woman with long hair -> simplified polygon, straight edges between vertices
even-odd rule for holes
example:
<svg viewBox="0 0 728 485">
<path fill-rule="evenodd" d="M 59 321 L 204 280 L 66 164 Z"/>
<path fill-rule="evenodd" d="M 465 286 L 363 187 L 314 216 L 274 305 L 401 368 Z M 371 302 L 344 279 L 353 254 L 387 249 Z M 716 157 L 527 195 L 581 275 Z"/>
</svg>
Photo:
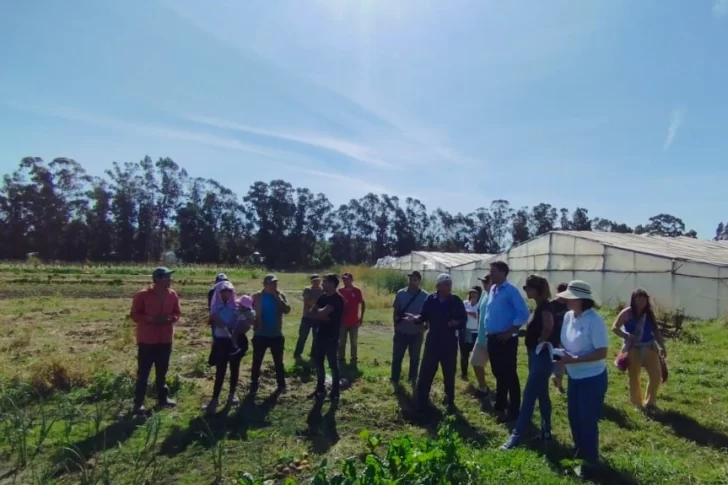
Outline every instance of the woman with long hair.
<svg viewBox="0 0 728 485">
<path fill-rule="evenodd" d="M 526 278 L 526 283 L 523 288 L 527 297 L 535 302 L 535 308 L 531 315 L 526 328 L 525 344 L 527 349 L 528 361 L 528 377 L 523 392 L 523 398 L 518 419 L 509 439 L 501 448 L 510 449 L 516 447 L 520 442 L 522 436 L 531 421 L 538 400 L 541 417 L 541 440 L 547 441 L 551 439 L 551 418 L 552 408 L 549 393 L 549 379 L 553 371 L 554 365 L 552 359 L 551 350 L 559 340 L 554 338 L 553 334 L 554 326 L 554 317 L 550 301 L 551 295 L 548 280 L 538 275 L 531 275 Z"/>
<path fill-rule="evenodd" d="M 657 325 L 657 323 L 648 293 L 642 289 L 637 289 L 631 295 L 630 306 L 621 311 L 614 323 L 612 329 L 615 334 L 624 340 L 623 352 L 626 352 L 628 362 L 627 366 L 628 372 L 630 400 L 633 405 L 641 409 L 654 410 L 656 406 L 656 397 L 662 378 L 660 355 L 665 358 L 666 354 L 663 336 Z M 643 367 L 647 370 L 648 380 L 646 392 L 643 399 L 641 380 L 641 371 Z"/>
</svg>

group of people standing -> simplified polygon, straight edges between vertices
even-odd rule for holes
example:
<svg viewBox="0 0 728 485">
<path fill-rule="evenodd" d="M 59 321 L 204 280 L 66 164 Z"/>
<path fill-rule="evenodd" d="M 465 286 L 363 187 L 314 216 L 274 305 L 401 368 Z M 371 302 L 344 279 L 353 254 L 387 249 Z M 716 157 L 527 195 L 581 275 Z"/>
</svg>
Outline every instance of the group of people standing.
<svg viewBox="0 0 728 485">
<path fill-rule="evenodd" d="M 595 311 L 596 304 L 589 283 L 579 280 L 559 284 L 557 294 L 552 298 L 549 282 L 539 275 L 529 275 L 523 287 L 526 297 L 535 303 L 531 312 L 519 290 L 508 281 L 509 267 L 504 261 L 491 263 L 490 273 L 480 279 L 484 286 L 472 287 L 465 302 L 452 293 L 452 280 L 444 273 L 437 278 L 435 293 L 428 295 L 421 287 L 421 273 L 414 271 L 408 275 L 409 285 L 398 292 L 393 303 L 394 334 L 391 379 L 394 385 L 399 386 L 404 355 L 409 352 L 410 365 L 408 379 L 413 387 L 418 410 L 428 405 L 431 385 L 438 366 L 442 368 L 446 405 L 454 409 L 454 389 L 459 349 L 461 378 L 467 380 L 468 364 L 473 367 L 477 383 L 476 393 L 485 400 L 492 394 L 487 386 L 485 368 L 488 363 L 495 379 L 494 407 L 501 421 L 514 423 L 511 434 L 501 449 L 510 449 L 520 445 L 538 404 L 541 417 L 539 439 L 549 442 L 552 438 L 549 380 L 560 393 L 567 392 L 567 407 L 573 442 L 579 456 L 590 464 L 598 461 L 599 439 L 598 426 L 608 385 L 606 362 L 609 343 L 606 324 L 600 314 Z M 651 410 L 661 380 L 660 359 L 666 356 L 664 341 L 658 328 L 648 294 L 643 290 L 635 290 L 629 306 L 621 311 L 612 329 L 625 343 L 622 352 L 628 362 L 631 403 L 640 408 Z M 517 369 L 519 338 L 522 334 L 527 351 L 528 376 L 522 392 Z M 649 379 L 645 401 L 642 396 L 640 374 L 642 367 L 647 368 Z M 564 392 L 563 375 L 568 375 L 568 390 Z M 420 362 L 420 352 L 424 338 L 424 351 Z"/>
<path fill-rule="evenodd" d="M 608 385 L 606 366 L 608 338 L 604 319 L 594 310 L 595 304 L 589 284 L 579 280 L 560 285 L 553 300 L 548 281 L 539 275 L 529 275 L 522 290 L 536 304 L 532 313 L 518 289 L 508 281 L 509 267 L 504 261 L 492 262 L 489 273 L 480 279 L 484 286 L 472 287 L 465 302 L 452 292 L 452 280 L 446 273 L 437 276 L 435 293 L 429 294 L 421 288 L 422 276 L 416 270 L 408 275 L 409 285 L 397 292 L 393 304 L 393 337 L 391 383 L 400 386 L 404 356 L 409 353 L 409 378 L 418 411 L 430 405 L 430 390 L 439 366 L 442 370 L 446 405 L 450 411 L 455 409 L 455 384 L 459 350 L 461 378 L 466 379 L 471 365 L 477 381 L 476 393 L 484 399 L 492 395 L 487 385 L 485 367 L 489 364 L 495 380 L 494 408 L 502 422 L 515 422 L 511 435 L 502 448 L 509 449 L 520 445 L 538 402 L 541 419 L 540 440 L 551 440 L 551 409 L 549 379 L 563 393 L 562 375 L 568 375 L 567 408 L 575 449 L 586 462 L 598 461 L 598 426 Z M 230 370 L 230 383 L 226 407 L 236 404 L 241 359 L 249 350 L 248 331 L 253 330 L 250 393 L 259 391 L 262 361 L 269 348 L 273 359 L 278 393 L 285 392 L 283 316 L 292 309 L 274 274 L 264 276 L 262 291 L 237 298 L 233 284 L 221 272 L 208 295 L 209 321 L 212 342 L 208 363 L 216 368 L 212 398 L 206 411 L 216 412 L 225 378 Z M 330 400 L 339 400 L 340 363 L 345 361 L 347 340 L 352 364 L 357 364 L 358 330 L 363 322 L 366 306 L 362 291 L 353 284 L 353 275 L 344 272 L 342 289 L 338 275 L 311 275 L 311 285 L 303 291 L 304 309 L 294 356 L 301 359 L 309 334 L 314 333 L 310 354 L 318 376 L 312 397 L 325 398 L 326 362 L 331 372 Z M 144 398 L 151 369 L 154 365 L 159 407 L 175 407 L 165 383 L 172 346 L 174 326 L 181 316 L 179 297 L 170 287 L 172 270 L 157 267 L 152 274 L 152 286 L 135 294 L 130 315 L 135 323 L 138 351 L 138 371 L 133 412 L 144 413 Z M 629 372 L 631 403 L 653 409 L 661 374 L 661 361 L 666 355 L 664 341 L 656 323 L 648 294 L 642 290 L 634 291 L 629 307 L 621 311 L 612 329 L 624 342 L 621 355 Z M 524 333 L 528 359 L 528 376 L 522 394 L 517 368 L 519 337 Z M 639 372 L 645 366 L 650 380 L 643 401 Z"/>
</svg>

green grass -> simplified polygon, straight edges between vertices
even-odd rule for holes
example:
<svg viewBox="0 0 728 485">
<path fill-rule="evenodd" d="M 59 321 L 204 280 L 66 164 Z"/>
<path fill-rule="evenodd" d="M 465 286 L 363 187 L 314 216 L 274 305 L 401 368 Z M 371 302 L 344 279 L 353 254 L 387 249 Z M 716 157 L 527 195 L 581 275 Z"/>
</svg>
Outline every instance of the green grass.
<svg viewBox="0 0 728 485">
<path fill-rule="evenodd" d="M 0 265 L 0 483 L 37 483 L 190 484 L 231 483 L 243 474 L 280 483 L 284 468 L 300 483 L 313 477 L 323 459 L 330 475 L 339 474 L 339 483 L 376 483 L 346 481 L 346 477 L 363 471 L 403 483 L 452 472 L 456 483 L 498 484 L 521 483 L 561 484 L 576 483 L 564 397 L 553 393 L 555 442 L 545 447 L 530 445 L 510 453 L 497 450 L 509 432 L 471 396 L 467 382 L 458 382 L 457 401 L 460 412 L 438 435 L 439 414 L 423 421 L 410 413 L 408 392 L 397 396 L 388 384 L 391 346 L 391 291 L 403 280 L 362 268 L 351 268 L 364 290 L 368 305 L 366 323 L 360 335 L 360 368 L 344 370 L 354 384 L 342 396 L 338 409 L 318 408 L 306 397 L 313 389 L 313 373 L 308 365 L 296 365 L 291 356 L 301 310 L 300 291 L 307 282 L 305 274 L 279 274 L 280 285 L 294 303 L 294 312 L 285 321 L 290 392 L 275 400 L 269 397 L 275 386 L 268 356 L 265 366 L 263 388 L 255 402 L 246 402 L 226 416 L 202 419 L 200 410 L 212 392 L 212 372 L 206 364 L 210 333 L 205 324 L 206 292 L 218 269 L 210 267 L 180 268 L 175 285 L 183 298 L 183 316 L 178 328 L 169 379 L 180 407 L 158 413 L 145 422 L 122 417 L 130 407 L 136 359 L 132 325 L 127 316 L 132 293 L 146 284 L 149 267 Z M 691 338 L 669 342 L 671 378 L 658 397 L 662 412 L 650 419 L 628 406 L 626 376 L 609 366 L 610 386 L 600 432 L 605 466 L 595 483 L 688 484 L 728 484 L 728 338 L 725 325 L 718 322 L 689 322 Z M 226 269 L 239 291 L 257 291 L 264 270 Z M 250 355 L 243 360 L 242 386 L 248 386 Z M 439 379 L 433 388 L 433 401 L 439 403 L 444 395 Z M 521 348 L 520 376 L 525 383 L 525 356 Z M 404 479 L 402 468 L 415 470 Z M 619 349 L 615 339 L 610 356 Z M 431 479 L 422 483 L 448 483 Z M 609 322 L 615 313 L 606 311 Z"/>
</svg>

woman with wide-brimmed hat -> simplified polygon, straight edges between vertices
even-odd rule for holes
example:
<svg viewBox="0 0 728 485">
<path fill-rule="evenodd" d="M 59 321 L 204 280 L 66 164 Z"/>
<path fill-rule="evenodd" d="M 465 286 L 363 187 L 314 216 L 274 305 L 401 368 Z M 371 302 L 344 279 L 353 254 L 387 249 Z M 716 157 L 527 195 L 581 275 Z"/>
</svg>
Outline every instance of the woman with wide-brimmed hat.
<svg viewBox="0 0 728 485">
<path fill-rule="evenodd" d="M 602 414 L 604 401 L 608 386 L 606 363 L 608 344 L 608 333 L 604 319 L 594 310 L 595 304 L 590 285 L 582 280 L 574 280 L 569 283 L 566 290 L 555 295 L 565 300 L 569 310 L 564 317 L 561 335 L 563 354 L 561 360 L 565 365 L 568 376 L 568 388 L 567 392 L 568 414 L 573 440 L 579 457 L 588 463 L 594 464 L 598 462 L 599 448 L 599 435 L 598 424 Z"/>
</svg>

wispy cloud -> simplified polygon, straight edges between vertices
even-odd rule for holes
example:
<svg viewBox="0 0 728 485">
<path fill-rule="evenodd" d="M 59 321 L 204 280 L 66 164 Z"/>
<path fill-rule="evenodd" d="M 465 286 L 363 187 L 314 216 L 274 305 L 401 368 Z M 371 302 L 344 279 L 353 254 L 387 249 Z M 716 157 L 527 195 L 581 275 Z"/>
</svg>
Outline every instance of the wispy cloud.
<svg viewBox="0 0 728 485">
<path fill-rule="evenodd" d="M 397 193 L 390 188 L 377 184 L 370 183 L 358 178 L 345 175 L 339 173 L 305 169 L 292 167 L 291 169 L 300 173 L 304 173 L 318 178 L 322 178 L 346 184 L 347 190 L 351 190 L 352 194 L 357 193 L 369 192 L 379 194 L 387 194 L 394 195 Z"/>
<path fill-rule="evenodd" d="M 186 120 L 218 128 L 234 130 L 245 133 L 259 135 L 303 144 L 331 151 L 336 153 L 379 168 L 393 168 L 392 164 L 379 158 L 371 149 L 363 145 L 324 134 L 295 132 L 287 129 L 274 130 L 257 128 L 227 120 L 214 117 L 193 115 L 183 115 Z"/>
<path fill-rule="evenodd" d="M 663 146 L 663 150 L 667 150 L 671 147 L 680 128 L 684 120 L 684 109 L 679 107 L 674 109 L 671 113 L 666 138 Z"/>
<path fill-rule="evenodd" d="M 722 17 L 728 15 L 728 0 L 714 0 L 712 10 L 713 14 L 717 17 Z"/>
<path fill-rule="evenodd" d="M 15 108 L 61 119 L 80 122 L 98 126 L 103 126 L 144 136 L 170 139 L 188 142 L 210 147 L 247 153 L 294 164 L 302 162 L 313 162 L 306 157 L 286 151 L 261 147 L 253 144 L 243 142 L 234 138 L 222 137 L 211 133 L 178 129 L 158 124 L 129 121 L 112 117 L 90 113 L 72 108 L 46 105 L 42 107 L 25 103 L 3 101 L 2 103 Z"/>
</svg>

